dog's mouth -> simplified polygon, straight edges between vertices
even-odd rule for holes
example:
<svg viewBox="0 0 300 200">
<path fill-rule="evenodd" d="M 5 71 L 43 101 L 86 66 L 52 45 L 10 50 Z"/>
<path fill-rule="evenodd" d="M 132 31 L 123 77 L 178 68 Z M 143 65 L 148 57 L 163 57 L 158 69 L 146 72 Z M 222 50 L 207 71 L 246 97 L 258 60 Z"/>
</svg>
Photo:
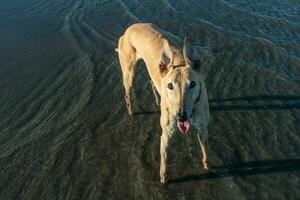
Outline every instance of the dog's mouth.
<svg viewBox="0 0 300 200">
<path fill-rule="evenodd" d="M 187 133 L 190 127 L 190 121 L 188 120 L 186 121 L 181 122 L 183 121 L 177 121 L 177 126 L 181 133 Z"/>
</svg>

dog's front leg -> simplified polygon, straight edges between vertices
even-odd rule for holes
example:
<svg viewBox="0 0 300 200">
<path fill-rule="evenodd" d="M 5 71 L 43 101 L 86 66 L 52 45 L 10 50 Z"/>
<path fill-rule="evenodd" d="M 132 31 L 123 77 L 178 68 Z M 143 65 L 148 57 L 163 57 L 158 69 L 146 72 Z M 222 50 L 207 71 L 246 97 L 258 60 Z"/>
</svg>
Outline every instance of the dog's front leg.
<svg viewBox="0 0 300 200">
<path fill-rule="evenodd" d="M 162 183 L 166 183 L 167 181 L 167 166 L 168 150 L 169 144 L 171 137 L 171 136 L 166 129 L 164 129 L 162 134 L 161 137 L 160 153 L 161 157 L 160 168 L 160 182 Z"/>
<path fill-rule="evenodd" d="M 197 133 L 198 140 L 201 148 L 202 154 L 202 163 L 205 170 L 208 171 L 209 168 L 208 167 L 207 151 L 208 145 L 208 133 L 207 128 L 203 128 L 205 129 L 200 129 L 200 132 Z"/>
<path fill-rule="evenodd" d="M 161 183 L 166 183 L 167 181 L 167 168 L 168 154 L 169 144 L 173 134 L 170 120 L 169 113 L 168 109 L 165 103 L 162 98 L 162 100 L 160 105 L 161 107 L 161 113 L 160 122 L 162 130 L 161 140 L 160 151 L 161 160 L 160 165 L 160 179 Z"/>
</svg>

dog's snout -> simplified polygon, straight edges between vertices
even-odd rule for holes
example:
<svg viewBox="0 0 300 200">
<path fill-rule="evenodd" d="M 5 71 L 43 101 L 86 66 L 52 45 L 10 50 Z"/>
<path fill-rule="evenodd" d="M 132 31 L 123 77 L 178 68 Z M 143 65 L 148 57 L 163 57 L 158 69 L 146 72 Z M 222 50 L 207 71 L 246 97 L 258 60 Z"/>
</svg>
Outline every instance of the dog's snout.
<svg viewBox="0 0 300 200">
<path fill-rule="evenodd" d="M 177 120 L 183 122 L 188 120 L 188 117 L 187 112 L 181 112 L 183 113 L 179 113 L 177 116 Z"/>
</svg>

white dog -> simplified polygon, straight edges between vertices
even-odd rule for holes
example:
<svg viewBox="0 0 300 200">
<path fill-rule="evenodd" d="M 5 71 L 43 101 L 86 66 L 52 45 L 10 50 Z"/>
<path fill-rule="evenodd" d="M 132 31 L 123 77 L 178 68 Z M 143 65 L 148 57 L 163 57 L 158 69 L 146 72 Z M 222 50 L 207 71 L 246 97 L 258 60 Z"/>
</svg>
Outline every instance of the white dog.
<svg viewBox="0 0 300 200">
<path fill-rule="evenodd" d="M 160 152 L 161 156 L 160 171 L 160 179 L 161 183 L 167 183 L 167 177 L 166 173 L 167 163 L 167 155 L 170 138 L 173 136 L 177 125 L 178 129 L 183 133 L 188 133 L 191 124 L 195 126 L 198 130 L 198 137 L 202 152 L 202 162 L 205 170 L 208 170 L 208 164 L 206 151 L 208 143 L 208 133 L 207 129 L 209 117 L 209 106 L 203 70 L 201 66 L 200 60 L 194 49 L 190 45 L 186 38 L 184 41 L 183 50 L 183 54 L 177 49 L 169 44 L 167 40 L 158 29 L 151 24 L 139 23 L 130 26 L 119 39 L 117 52 L 122 70 L 126 104 L 129 115 L 132 115 L 131 97 L 133 81 L 136 67 L 136 63 L 138 59 L 143 59 L 146 65 L 153 83 L 161 98 L 160 104 L 161 110 L 161 115 L 160 122 L 162 130 Z"/>
</svg>

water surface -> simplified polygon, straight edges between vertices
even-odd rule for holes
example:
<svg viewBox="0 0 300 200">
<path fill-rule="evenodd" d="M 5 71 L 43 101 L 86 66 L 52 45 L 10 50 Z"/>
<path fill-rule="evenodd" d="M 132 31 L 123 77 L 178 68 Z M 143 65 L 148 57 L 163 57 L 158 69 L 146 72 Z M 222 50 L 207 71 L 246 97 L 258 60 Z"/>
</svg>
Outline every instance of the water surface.
<svg viewBox="0 0 300 200">
<path fill-rule="evenodd" d="M 163 0 L 159 1 L 119 0 L 109 1 L 79 0 L 63 1 L 11 0 L 1 1 L 0 8 L 0 194 L 1 199 L 282 199 L 300 199 L 300 193 L 300 13 L 300 3 L 296 1 L 197 1 L 193 0 L 185 1 Z M 143 63 L 139 63 L 135 86 L 138 97 L 136 115 L 132 118 L 128 117 L 124 103 L 120 66 L 114 49 L 120 36 L 128 26 L 137 22 L 151 22 L 158 26 L 174 45 L 181 46 L 184 37 L 189 37 L 199 52 L 207 71 L 206 79 L 210 103 L 211 114 L 209 128 L 209 159 L 213 173 L 204 175 L 200 163 L 200 150 L 195 135 L 195 129 L 188 137 L 178 133 L 172 147 L 170 165 L 171 183 L 166 185 L 159 184 L 159 149 L 160 135 L 159 114 L 149 82 L 149 78 Z"/>
</svg>

